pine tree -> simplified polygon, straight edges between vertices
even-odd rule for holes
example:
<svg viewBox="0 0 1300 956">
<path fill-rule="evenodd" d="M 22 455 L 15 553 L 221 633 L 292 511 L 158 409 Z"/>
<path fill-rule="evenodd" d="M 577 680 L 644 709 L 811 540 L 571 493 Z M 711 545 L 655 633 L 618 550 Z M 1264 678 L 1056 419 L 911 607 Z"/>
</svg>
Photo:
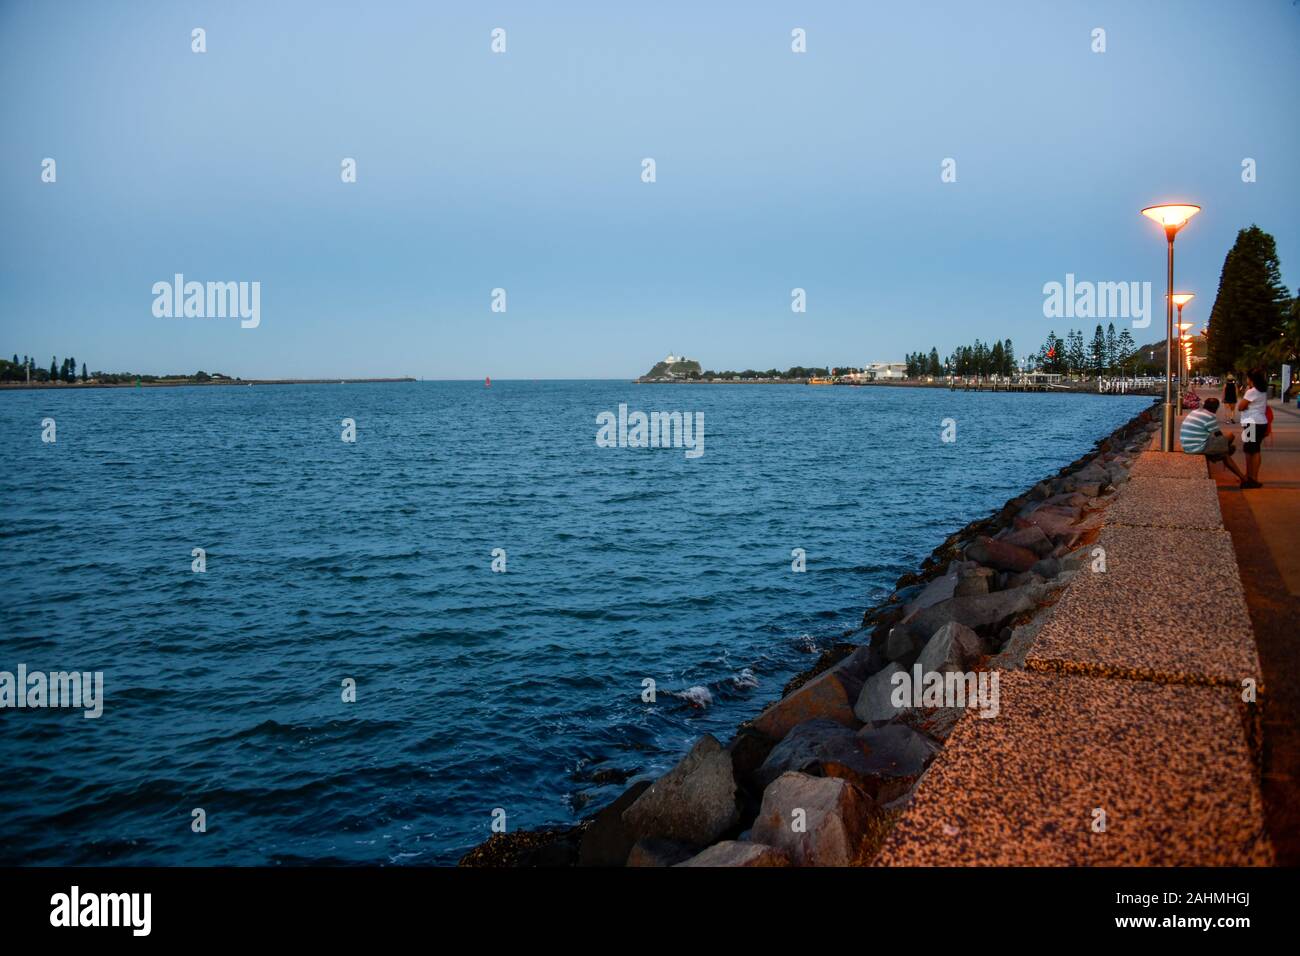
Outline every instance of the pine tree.
<svg viewBox="0 0 1300 956">
<path fill-rule="evenodd" d="M 1080 331 L 1071 329 L 1068 333 L 1067 354 L 1067 369 L 1072 374 L 1080 374 L 1086 369 L 1086 360 L 1083 336 Z"/>
<path fill-rule="evenodd" d="M 88 376 L 87 367 L 84 361 L 82 364 L 81 379 L 83 382 L 88 381 Z"/>
<path fill-rule="evenodd" d="M 1212 371 L 1226 372 L 1237 368 L 1247 350 L 1262 345 L 1277 338 L 1290 303 L 1288 292 L 1282 284 L 1275 240 L 1253 223 L 1249 228 L 1240 230 L 1232 248 L 1225 257 L 1215 301 L 1210 314 L 1207 364 Z"/>
<path fill-rule="evenodd" d="M 1132 357 L 1137 347 L 1128 328 L 1126 328 L 1120 333 L 1117 345 L 1117 364 L 1122 372 L 1124 366 Z"/>
<path fill-rule="evenodd" d="M 57 357 L 53 356 L 52 357 L 49 373 L 49 380 L 52 381 L 56 380 L 58 376 L 58 372 Z"/>
<path fill-rule="evenodd" d="M 1119 363 L 1118 349 L 1119 350 L 1117 333 L 1113 322 L 1108 324 L 1105 339 L 1105 365 L 1108 372 L 1112 372 Z"/>
<path fill-rule="evenodd" d="M 1005 374 L 1010 377 L 1016 370 L 1015 352 L 1011 340 L 1008 338 L 1003 341 L 1003 347 Z"/>
<path fill-rule="evenodd" d="M 1095 329 L 1089 356 L 1090 366 L 1094 376 L 1100 376 L 1104 368 L 1105 358 L 1105 340 L 1102 327 L 1099 323 Z"/>
</svg>

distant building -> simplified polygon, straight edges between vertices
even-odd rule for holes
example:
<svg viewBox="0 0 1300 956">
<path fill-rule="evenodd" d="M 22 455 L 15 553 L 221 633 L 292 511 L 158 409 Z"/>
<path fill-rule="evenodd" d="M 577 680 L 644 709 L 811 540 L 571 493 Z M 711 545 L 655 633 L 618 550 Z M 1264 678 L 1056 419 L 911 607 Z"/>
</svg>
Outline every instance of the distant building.
<svg viewBox="0 0 1300 956">
<path fill-rule="evenodd" d="M 907 377 L 907 363 L 881 363 L 877 362 L 868 364 L 865 370 L 866 375 L 873 381 L 891 381 L 902 380 Z"/>
</svg>

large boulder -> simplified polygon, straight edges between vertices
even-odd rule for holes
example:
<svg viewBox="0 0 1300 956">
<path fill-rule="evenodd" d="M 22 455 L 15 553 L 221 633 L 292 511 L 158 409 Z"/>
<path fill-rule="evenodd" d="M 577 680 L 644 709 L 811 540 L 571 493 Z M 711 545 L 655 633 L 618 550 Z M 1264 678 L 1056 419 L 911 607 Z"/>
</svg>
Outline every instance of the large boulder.
<svg viewBox="0 0 1300 956">
<path fill-rule="evenodd" d="M 1050 579 L 1055 577 L 1060 574 L 1063 569 L 1062 563 L 1059 558 L 1047 557 L 1039 560 L 1031 569 L 1031 573 L 1043 579 Z"/>
<path fill-rule="evenodd" d="M 1000 540 L 1032 551 L 1040 557 L 1050 553 L 1054 546 L 1052 540 L 1039 528 L 1034 526 L 1005 530 L 999 536 Z"/>
<path fill-rule="evenodd" d="M 1051 506 L 1056 505 L 1077 508 L 1082 508 L 1086 506 L 1088 498 L 1077 491 L 1066 492 L 1050 497 L 1043 502 L 1043 506 Z"/>
<path fill-rule="evenodd" d="M 884 656 L 889 661 L 903 661 L 916 653 L 924 645 L 924 638 L 914 632 L 906 622 L 894 626 L 890 631 L 884 646 Z"/>
<path fill-rule="evenodd" d="M 784 773 L 793 771 L 815 776 L 834 777 L 853 783 L 880 804 L 899 797 L 911 787 L 938 748 L 929 738 L 908 726 L 889 724 L 855 732 L 829 721 L 813 721 L 797 728 L 777 747 L 755 778 L 764 790 Z"/>
<path fill-rule="evenodd" d="M 751 776 L 756 769 L 766 760 L 776 742 L 746 725 L 742 725 L 727 748 L 732 760 L 734 780 L 742 781 Z"/>
<path fill-rule="evenodd" d="M 857 782 L 861 788 L 881 804 L 894 800 L 911 788 L 938 751 L 938 746 L 926 735 L 901 722 L 883 726 L 863 728 L 857 735 L 866 752 L 866 774 Z"/>
<path fill-rule="evenodd" d="M 987 594 L 956 597 L 920 612 L 907 622 L 908 626 L 916 632 L 932 634 L 950 621 L 957 621 L 971 628 L 990 627 L 997 625 L 1009 618 L 1035 607 L 1044 594 L 1040 586 L 1031 584 L 1023 587 L 1012 588 Z"/>
<path fill-rule="evenodd" d="M 739 821 L 731 756 L 712 735 L 704 735 L 696 744 L 688 755 L 666 774 L 658 779 L 623 812 L 623 822 L 634 838 L 653 837 L 701 846 L 713 843 Z"/>
<path fill-rule="evenodd" d="M 1074 520 L 1069 516 L 1047 509 L 1038 509 L 1023 517 L 1016 517 L 1015 522 L 1016 528 L 1036 527 L 1054 541 L 1072 546 L 1077 542 L 1082 530 L 1074 525 Z"/>
<path fill-rule="evenodd" d="M 774 748 L 764 763 L 753 775 L 759 790 L 763 790 L 783 773 L 789 771 L 799 771 L 828 776 L 851 777 L 856 771 L 865 770 L 865 753 L 854 731 L 836 722 L 824 719 L 816 719 L 797 726 Z"/>
<path fill-rule="evenodd" d="M 973 630 L 957 622 L 949 622 L 937 631 L 926 644 L 917 661 L 921 666 L 923 674 L 932 672 L 965 671 L 985 654 L 985 649 L 980 638 Z"/>
<path fill-rule="evenodd" d="M 967 557 L 987 567 L 1005 571 L 1018 572 L 1028 570 L 1039 557 L 1035 552 L 1002 539 L 998 539 L 981 536 L 965 550 Z"/>
<path fill-rule="evenodd" d="M 956 573 L 948 573 L 941 577 L 937 577 L 928 582 L 916 597 L 910 601 L 906 608 L 908 614 L 934 605 L 953 596 L 958 579 Z"/>
<path fill-rule="evenodd" d="M 973 569 L 964 571 L 960 573 L 954 596 L 968 596 L 986 594 L 991 590 L 990 584 L 995 572 L 991 568 L 976 565 Z"/>
<path fill-rule="evenodd" d="M 647 780 L 634 784 L 612 803 L 596 814 L 592 822 L 582 833 L 578 858 L 578 866 L 624 866 L 635 839 L 622 818 L 623 814 L 652 784 Z"/>
<path fill-rule="evenodd" d="M 723 841 L 706 849 L 699 854 L 677 865 L 681 867 L 788 867 L 790 863 L 789 857 L 782 851 L 774 847 L 757 843 L 738 841 Z"/>
<path fill-rule="evenodd" d="M 898 663 L 891 663 L 866 681 L 854 706 L 854 712 L 859 721 L 866 723 L 891 720 L 901 710 L 891 702 L 895 687 L 893 680 L 895 674 L 906 672 Z"/>
<path fill-rule="evenodd" d="M 781 740 L 794 727 L 809 720 L 823 718 L 836 721 L 847 726 L 856 727 L 852 709 L 862 686 L 849 667 L 836 667 L 822 673 L 762 712 L 751 724 L 754 729 L 773 740 Z"/>
<path fill-rule="evenodd" d="M 859 861 L 866 835 L 877 810 L 871 798 L 850 782 L 838 778 L 816 777 L 788 771 L 771 784 L 764 793 L 762 805 L 752 832 L 754 842 L 767 844 L 787 853 L 794 864 L 804 866 L 847 866 Z"/>
<path fill-rule="evenodd" d="M 626 863 L 627 867 L 671 867 L 690 859 L 698 852 L 698 846 L 694 846 L 677 841 L 647 837 L 637 841 L 629 853 Z"/>
</svg>

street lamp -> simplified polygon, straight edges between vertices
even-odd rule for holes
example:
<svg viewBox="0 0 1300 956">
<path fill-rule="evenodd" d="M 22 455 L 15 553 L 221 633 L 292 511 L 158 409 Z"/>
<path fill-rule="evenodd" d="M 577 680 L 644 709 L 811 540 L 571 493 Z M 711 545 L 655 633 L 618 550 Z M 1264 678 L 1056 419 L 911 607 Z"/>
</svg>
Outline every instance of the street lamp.
<svg viewBox="0 0 1300 956">
<path fill-rule="evenodd" d="M 1174 450 L 1175 411 L 1172 402 L 1173 344 L 1174 278 L 1174 241 L 1176 233 L 1200 210 L 1199 206 L 1187 204 L 1167 204 L 1148 207 L 1141 210 L 1142 214 L 1163 226 L 1168 244 L 1168 270 L 1165 401 L 1162 408 L 1161 451 L 1170 452 Z"/>
<path fill-rule="evenodd" d="M 1183 307 L 1195 297 L 1194 293 L 1174 293 L 1172 298 L 1178 314 L 1177 326 L 1178 330 L 1178 346 L 1179 364 L 1176 382 L 1177 388 L 1177 401 L 1175 407 L 1175 415 L 1180 415 L 1182 411 L 1182 394 L 1185 387 L 1183 358 L 1184 332 L 1191 328 L 1191 323 L 1183 323 Z"/>
<path fill-rule="evenodd" d="M 1179 330 L 1179 347 L 1180 355 L 1185 359 L 1180 366 L 1178 383 L 1179 389 L 1179 412 L 1181 415 L 1181 393 L 1186 387 L 1187 381 L 1190 377 L 1190 357 L 1192 353 L 1192 339 L 1184 334 L 1192 328 L 1192 324 L 1179 322 L 1178 326 Z"/>
</svg>

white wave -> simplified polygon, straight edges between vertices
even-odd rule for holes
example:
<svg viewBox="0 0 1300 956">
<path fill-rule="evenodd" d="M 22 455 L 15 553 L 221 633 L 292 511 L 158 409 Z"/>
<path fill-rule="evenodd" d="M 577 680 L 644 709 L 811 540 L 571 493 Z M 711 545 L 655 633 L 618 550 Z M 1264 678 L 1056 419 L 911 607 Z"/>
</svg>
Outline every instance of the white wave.
<svg viewBox="0 0 1300 956">
<path fill-rule="evenodd" d="M 700 708 L 709 707 L 712 703 L 712 696 L 707 687 L 697 685 L 680 692 L 673 692 L 673 695 L 684 699 L 694 707 Z"/>
</svg>

